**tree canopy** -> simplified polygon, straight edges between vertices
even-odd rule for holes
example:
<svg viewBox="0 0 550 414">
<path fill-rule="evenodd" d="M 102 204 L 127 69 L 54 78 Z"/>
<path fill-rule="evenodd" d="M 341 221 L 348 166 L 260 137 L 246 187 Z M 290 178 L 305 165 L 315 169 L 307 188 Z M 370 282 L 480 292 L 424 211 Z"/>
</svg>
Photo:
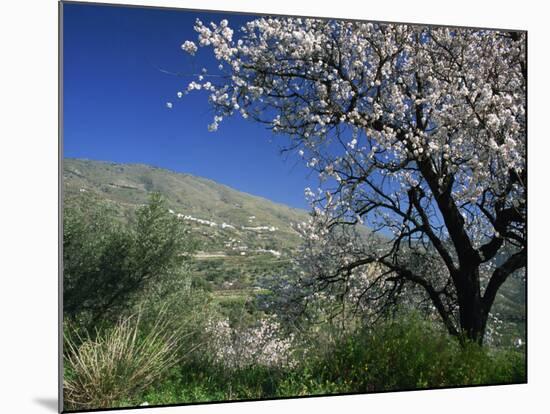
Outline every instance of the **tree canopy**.
<svg viewBox="0 0 550 414">
<path fill-rule="evenodd" d="M 320 290 L 334 289 L 373 311 L 381 310 L 414 289 L 420 290 L 452 335 L 481 342 L 496 293 L 510 274 L 526 266 L 526 74 L 526 34 L 495 30 L 279 17 L 250 20 L 235 34 L 226 20 L 208 25 L 197 19 L 198 46 L 188 39 L 181 48 L 194 56 L 201 47 L 210 47 L 219 64 L 216 74 L 204 69 L 178 96 L 194 91 L 206 91 L 215 114 L 209 129 L 215 131 L 226 116 L 239 115 L 262 123 L 275 133 L 291 137 L 289 150 L 295 151 L 320 178 L 319 190 L 305 189 L 312 206 L 312 219 L 301 228 L 305 241 L 302 262 L 309 278 Z M 367 240 L 357 236 L 356 224 L 365 224 L 378 236 Z"/>
<path fill-rule="evenodd" d="M 64 314 L 71 320 L 78 319 L 83 327 L 91 329 L 106 322 L 118 319 L 124 309 L 128 308 L 132 300 L 154 282 L 159 282 L 170 274 L 179 271 L 187 253 L 192 249 L 192 243 L 184 236 L 182 228 L 174 215 L 170 214 L 163 199 L 157 194 L 152 194 L 149 204 L 137 209 L 134 221 L 129 225 L 124 224 L 108 206 L 90 196 L 80 195 L 79 200 L 66 200 L 64 208 L 64 228 L 63 247 L 64 287 L 63 302 Z"/>
</svg>

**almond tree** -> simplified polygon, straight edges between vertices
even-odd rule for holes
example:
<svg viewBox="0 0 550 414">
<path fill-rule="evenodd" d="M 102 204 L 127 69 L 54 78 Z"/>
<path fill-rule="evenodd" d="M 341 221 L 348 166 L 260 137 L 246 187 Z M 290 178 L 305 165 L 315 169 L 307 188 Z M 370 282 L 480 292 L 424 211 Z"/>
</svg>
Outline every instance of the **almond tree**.
<svg viewBox="0 0 550 414">
<path fill-rule="evenodd" d="M 491 30 L 278 17 L 254 19 L 241 27 L 237 37 L 226 20 L 206 25 L 197 19 L 198 46 L 211 48 L 220 65 L 214 74 L 204 71 L 178 94 L 179 98 L 191 91 L 206 91 L 216 114 L 209 130 L 216 130 L 225 116 L 239 115 L 265 124 L 272 132 L 290 137 L 289 150 L 295 151 L 321 178 L 319 191 L 306 190 L 313 206 L 311 221 L 303 227 L 305 270 L 320 289 L 338 285 L 372 309 L 382 309 L 398 297 L 420 289 L 452 335 L 482 343 L 489 313 L 499 289 L 511 274 L 526 267 L 526 33 Z M 366 224 L 376 235 L 369 243 L 356 236 L 358 223 Z M 181 47 L 193 56 L 199 50 L 195 43 L 187 40 Z"/>
</svg>

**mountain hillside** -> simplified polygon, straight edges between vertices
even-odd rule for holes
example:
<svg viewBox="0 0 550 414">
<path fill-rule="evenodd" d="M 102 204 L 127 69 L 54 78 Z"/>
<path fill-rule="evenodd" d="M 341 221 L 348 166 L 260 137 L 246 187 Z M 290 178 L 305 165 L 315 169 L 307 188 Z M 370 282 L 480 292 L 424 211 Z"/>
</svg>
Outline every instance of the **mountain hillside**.
<svg viewBox="0 0 550 414">
<path fill-rule="evenodd" d="M 229 247 L 246 250 L 247 244 L 253 244 L 256 249 L 277 251 L 292 248 L 300 241 L 292 226 L 296 223 L 307 220 L 307 212 L 270 201 L 266 199 L 241 192 L 207 179 L 141 164 L 126 164 L 74 159 L 64 159 L 64 185 L 65 197 L 73 197 L 82 192 L 92 192 L 124 209 L 131 209 L 147 202 L 149 192 L 159 192 L 164 196 L 171 211 L 204 236 L 203 250 L 212 252 L 227 251 Z"/>
</svg>

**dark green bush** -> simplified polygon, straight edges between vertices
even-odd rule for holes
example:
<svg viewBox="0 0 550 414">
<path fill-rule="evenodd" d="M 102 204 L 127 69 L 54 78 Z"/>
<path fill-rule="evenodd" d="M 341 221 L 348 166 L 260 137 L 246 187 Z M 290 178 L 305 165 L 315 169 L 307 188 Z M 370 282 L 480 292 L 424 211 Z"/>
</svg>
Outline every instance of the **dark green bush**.
<svg viewBox="0 0 550 414">
<path fill-rule="evenodd" d="M 63 259 L 64 274 L 63 285 L 64 316 L 71 321 L 77 321 L 78 326 L 90 332 L 103 325 L 112 325 L 128 307 L 130 302 L 137 299 L 140 293 L 153 283 L 162 283 L 162 279 L 179 270 L 186 257 L 182 254 L 191 251 L 191 246 L 175 216 L 170 214 L 162 198 L 157 194 L 152 194 L 149 204 L 138 209 L 132 222 L 124 223 L 108 203 L 96 200 L 89 194 L 78 200 L 66 200 L 64 212 Z"/>
<path fill-rule="evenodd" d="M 317 383 L 310 391 L 315 391 L 320 385 L 337 384 L 339 392 L 362 392 L 396 390 L 484 384 L 515 383 L 525 381 L 525 359 L 522 353 L 511 350 L 491 350 L 472 343 L 461 346 L 456 339 L 451 337 L 432 323 L 424 320 L 417 315 L 408 315 L 378 324 L 370 329 L 358 331 L 337 342 L 332 353 L 317 356 L 305 362 L 304 372 L 310 372 L 309 377 L 317 379 Z"/>
</svg>

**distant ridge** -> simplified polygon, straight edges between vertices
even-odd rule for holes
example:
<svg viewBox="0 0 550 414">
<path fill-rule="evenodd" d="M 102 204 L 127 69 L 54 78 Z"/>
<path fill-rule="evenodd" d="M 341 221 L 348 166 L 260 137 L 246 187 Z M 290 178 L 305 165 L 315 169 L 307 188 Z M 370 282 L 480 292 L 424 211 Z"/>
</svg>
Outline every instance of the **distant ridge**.
<svg viewBox="0 0 550 414">
<path fill-rule="evenodd" d="M 76 197 L 83 192 L 90 192 L 102 199 L 111 201 L 124 210 L 147 203 L 150 192 L 158 192 L 162 194 L 172 212 L 196 226 L 211 227 L 229 231 L 233 229 L 248 232 L 261 233 L 261 237 L 266 243 L 261 244 L 261 248 L 267 249 L 288 247 L 297 245 L 300 239 L 292 226 L 308 219 L 307 211 L 294 208 L 264 198 L 239 191 L 209 179 L 142 164 L 127 164 L 104 161 L 65 158 L 63 162 L 63 174 L 65 198 Z M 247 239 L 242 234 L 241 239 Z"/>
</svg>

